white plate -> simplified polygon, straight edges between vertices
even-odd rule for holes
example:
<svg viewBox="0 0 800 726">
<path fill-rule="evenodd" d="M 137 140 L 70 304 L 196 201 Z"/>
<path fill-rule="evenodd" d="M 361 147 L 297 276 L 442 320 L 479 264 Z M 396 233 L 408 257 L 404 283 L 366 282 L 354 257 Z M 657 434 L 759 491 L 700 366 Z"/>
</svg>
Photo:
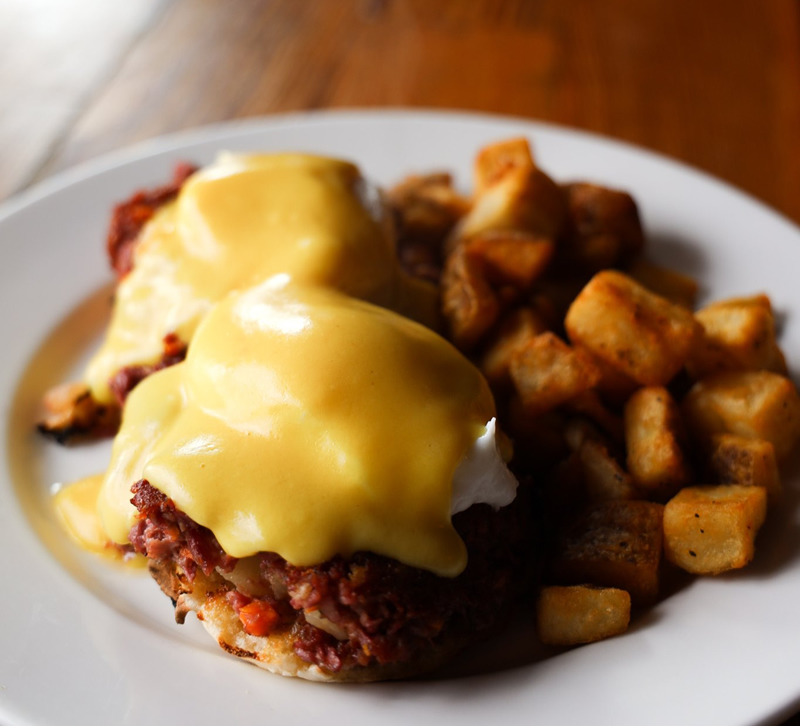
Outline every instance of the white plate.
<svg viewBox="0 0 800 726">
<path fill-rule="evenodd" d="M 471 158 L 487 142 L 521 134 L 532 137 L 540 164 L 559 180 L 588 179 L 630 190 L 639 201 L 654 257 L 702 278 L 705 293 L 714 297 L 768 290 L 777 309 L 785 314 L 782 343 L 790 361 L 800 361 L 800 231 L 769 209 L 716 180 L 658 156 L 600 138 L 520 120 L 458 114 L 403 112 L 353 112 L 292 116 L 223 125 L 156 140 L 52 179 L 0 207 L 0 392 L 3 402 L 4 467 L 0 474 L 0 722 L 7 724 L 141 724 L 279 722 L 283 724 L 480 724 L 499 721 L 509 724 L 757 724 L 793 710 L 800 699 L 800 569 L 796 477 L 792 475 L 783 510 L 773 513 L 752 567 L 736 575 L 687 583 L 638 621 L 626 636 L 547 657 L 532 644 L 529 626 L 475 649 L 464 657 L 467 671 L 504 665 L 494 672 L 426 681 L 362 686 L 324 686 L 271 676 L 221 653 L 194 624 L 175 626 L 170 603 L 149 579 L 112 569 L 77 550 L 56 526 L 50 504 L 50 485 L 103 469 L 107 445 L 66 450 L 39 440 L 30 430 L 40 392 L 79 367 L 103 325 L 110 279 L 102 245 L 111 205 L 138 188 L 166 181 L 177 159 L 208 163 L 219 150 L 305 150 L 352 158 L 377 182 L 386 184 L 416 170 L 450 169 L 462 186 L 469 186 Z"/>
</svg>

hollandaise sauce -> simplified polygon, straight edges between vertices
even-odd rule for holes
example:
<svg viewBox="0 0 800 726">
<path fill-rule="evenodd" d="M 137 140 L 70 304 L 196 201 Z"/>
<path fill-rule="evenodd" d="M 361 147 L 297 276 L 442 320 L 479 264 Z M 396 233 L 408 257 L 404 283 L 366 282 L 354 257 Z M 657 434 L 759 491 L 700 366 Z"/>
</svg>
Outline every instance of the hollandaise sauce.
<svg viewBox="0 0 800 726">
<path fill-rule="evenodd" d="M 96 400 L 107 403 L 113 400 L 108 380 L 124 366 L 154 363 L 162 356 L 162 339 L 173 332 L 184 342 L 190 342 L 198 325 L 214 304 L 232 291 L 246 289 L 278 276 L 297 283 L 331 288 L 394 310 L 434 327 L 438 318 L 436 288 L 407 276 L 397 264 L 391 225 L 378 193 L 364 181 L 356 167 L 348 162 L 302 154 L 226 155 L 188 179 L 176 200 L 163 207 L 144 228 L 136 248 L 133 269 L 118 285 L 112 319 L 105 341 L 84 376 Z"/>
<path fill-rule="evenodd" d="M 99 493 L 104 480 L 103 473 L 87 477 L 58 490 L 54 498 L 56 513 L 70 537 L 84 549 L 117 561 L 124 561 L 131 566 L 143 566 L 146 562 L 145 558 L 128 553 L 111 542 L 100 520 L 97 504 Z"/>
<path fill-rule="evenodd" d="M 310 565 L 364 549 L 446 576 L 455 576 L 466 566 L 466 548 L 450 522 L 452 479 L 458 465 L 495 413 L 489 386 L 475 367 L 442 337 L 403 316 L 324 287 L 271 282 L 227 297 L 208 313 L 198 327 L 185 361 L 148 377 L 129 396 L 97 505 L 104 531 L 114 541 L 125 544 L 136 513 L 129 501 L 131 484 L 143 478 L 172 499 L 180 510 L 213 532 L 226 552 L 240 558 L 262 551 L 276 552 L 295 565 Z"/>
</svg>

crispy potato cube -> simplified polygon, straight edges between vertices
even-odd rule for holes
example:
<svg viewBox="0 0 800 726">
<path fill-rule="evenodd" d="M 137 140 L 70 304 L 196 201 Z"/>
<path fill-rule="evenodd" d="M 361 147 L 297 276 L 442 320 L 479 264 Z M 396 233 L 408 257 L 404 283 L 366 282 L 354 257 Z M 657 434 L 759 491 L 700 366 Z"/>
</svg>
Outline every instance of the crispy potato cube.
<svg viewBox="0 0 800 726">
<path fill-rule="evenodd" d="M 665 267 L 657 265 L 639 257 L 628 267 L 627 272 L 632 278 L 654 293 L 688 309 L 693 309 L 696 301 L 698 290 L 698 283 L 692 278 Z"/>
<path fill-rule="evenodd" d="M 689 311 L 652 293 L 622 273 L 606 270 L 595 275 L 578 296 L 567 313 L 565 325 L 569 338 L 574 345 L 586 348 L 594 355 L 643 385 L 664 385 L 671 380 L 684 364 L 692 348 L 699 326 Z"/>
<path fill-rule="evenodd" d="M 535 165 L 528 140 L 522 136 L 489 145 L 480 150 L 476 158 L 474 168 L 474 181 L 476 194 L 480 195 L 490 186 L 498 181 L 512 169 L 521 168 L 531 168 Z"/>
<path fill-rule="evenodd" d="M 578 417 L 567 421 L 563 427 L 563 432 L 565 441 L 571 450 L 577 453 L 585 441 L 592 440 L 606 444 L 606 440 L 595 426 L 591 423 L 583 418 Z"/>
<path fill-rule="evenodd" d="M 452 234 L 455 239 L 465 239 L 490 230 L 517 230 L 554 239 L 560 234 L 566 219 L 566 203 L 562 190 L 550 177 L 536 167 L 512 167 L 498 180 L 482 192 L 475 200 L 471 211 L 462 218 Z"/>
<path fill-rule="evenodd" d="M 736 484 L 765 487 L 770 501 L 777 501 L 780 497 L 782 487 L 774 447 L 770 442 L 757 439 L 749 439 L 728 434 L 713 436 L 709 467 L 712 477 L 721 484 Z"/>
<path fill-rule="evenodd" d="M 411 175 L 389 190 L 387 194 L 387 202 L 391 209 L 395 211 L 401 237 L 409 237 L 425 242 L 440 242 L 448 234 L 455 224 L 470 209 L 470 202 L 456 192 L 453 186 L 451 176 L 446 173 L 433 173 L 424 175 Z"/>
<path fill-rule="evenodd" d="M 624 373 L 597 356 L 592 355 L 589 351 L 584 349 L 600 372 L 601 376 L 596 388 L 602 398 L 613 405 L 621 407 L 634 391 L 641 385 Z"/>
<path fill-rule="evenodd" d="M 529 340 L 512 355 L 510 366 L 511 378 L 529 414 L 536 415 L 554 408 L 559 405 L 592 388 L 599 378 L 599 374 L 589 359 L 580 352 L 573 349 L 553 333 L 545 332 Z"/>
<path fill-rule="evenodd" d="M 517 231 L 489 231 L 471 238 L 465 243 L 469 253 L 482 259 L 488 282 L 497 285 L 509 285 L 521 291 L 528 291 L 536 280 L 540 277 L 547 267 L 554 253 L 553 243 L 548 239 Z"/>
<path fill-rule="evenodd" d="M 577 585 L 573 586 L 551 586 L 542 588 L 537 605 L 537 632 L 541 642 L 548 645 L 567 646 L 593 642 L 626 632 L 630 621 L 631 601 L 630 594 L 622 589 Z"/>
<path fill-rule="evenodd" d="M 492 326 L 499 316 L 500 305 L 493 291 L 486 280 L 480 261 L 467 253 L 464 249 L 460 248 L 447 258 L 443 272 L 441 285 L 442 293 L 442 312 L 448 324 L 451 339 L 457 347 L 465 351 L 473 347 Z"/>
<path fill-rule="evenodd" d="M 99 404 L 92 396 L 87 386 L 82 383 L 64 383 L 47 391 L 43 399 L 45 414 L 37 425 L 38 430 L 43 434 L 61 443 L 67 443 L 86 438 L 99 438 L 114 434 L 119 426 L 120 416 L 119 406 Z"/>
<path fill-rule="evenodd" d="M 683 438 L 683 428 L 678 407 L 668 391 L 661 387 L 645 387 L 640 389 L 629 398 L 624 411 L 625 436 L 627 453 L 627 468 L 638 486 L 659 498 L 668 498 L 690 481 L 691 473 L 681 442 Z"/>
<path fill-rule="evenodd" d="M 582 443 L 577 452 L 583 469 L 585 492 L 590 503 L 620 500 L 630 500 L 640 498 L 638 493 L 629 474 L 625 472 L 603 444 L 598 441 L 587 437 Z"/>
<path fill-rule="evenodd" d="M 729 433 L 752 439 L 762 439 L 772 443 L 779 461 L 785 459 L 794 447 L 800 435 L 800 399 L 793 383 L 788 379 L 775 373 L 764 371 L 750 372 L 730 372 L 720 373 L 697 382 L 684 399 L 682 406 L 684 417 L 690 432 L 706 446 L 710 445 L 713 435 Z"/>
<path fill-rule="evenodd" d="M 686 364 L 687 373 L 695 380 L 723 370 L 771 370 L 785 374 L 785 363 L 776 343 L 774 318 L 769 298 L 763 294 L 749 298 L 742 298 L 714 303 L 697 312 L 696 317 L 704 330 Z"/>
<path fill-rule="evenodd" d="M 658 596 L 659 570 L 662 548 L 662 529 L 663 505 L 645 501 L 614 501 L 592 505 L 564 527 L 559 536 L 552 565 L 553 576 L 561 583 L 570 584 L 590 583 L 629 591 L 633 605 L 642 605 L 654 602 Z"/>
<path fill-rule="evenodd" d="M 624 431 L 622 419 L 606 407 L 593 389 L 582 393 L 564 404 L 572 412 L 585 416 L 599 426 L 615 443 L 620 444 L 624 441 Z"/>
<path fill-rule="evenodd" d="M 596 271 L 617 265 L 639 252 L 645 243 L 636 203 L 629 194 L 588 183 L 571 183 L 563 187 L 567 199 L 569 215 L 569 232 L 567 241 L 569 261 L 588 270 Z"/>
<path fill-rule="evenodd" d="M 692 574 L 718 574 L 747 565 L 753 558 L 755 537 L 766 516 L 767 497 L 765 488 L 741 485 L 721 485 L 686 487 L 666 504 L 664 512 L 664 548 L 666 559 Z"/>
<path fill-rule="evenodd" d="M 510 365 L 512 354 L 529 340 L 546 331 L 547 327 L 539 314 L 529 307 L 523 307 L 513 311 L 508 314 L 493 334 L 482 356 L 480 367 L 484 375 L 492 386 L 498 388 L 508 387 L 511 383 L 510 372 Z"/>
</svg>

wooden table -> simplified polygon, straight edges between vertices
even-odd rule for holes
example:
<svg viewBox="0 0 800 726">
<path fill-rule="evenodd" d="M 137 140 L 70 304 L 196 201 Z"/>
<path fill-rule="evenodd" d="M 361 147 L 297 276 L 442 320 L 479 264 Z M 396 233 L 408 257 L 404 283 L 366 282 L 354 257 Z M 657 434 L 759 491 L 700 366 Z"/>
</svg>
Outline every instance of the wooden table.
<svg viewBox="0 0 800 726">
<path fill-rule="evenodd" d="M 0 198 L 80 161 L 155 135 L 221 120 L 293 110 L 339 107 L 411 106 L 470 109 L 520 115 L 595 131 L 639 144 L 686 161 L 741 187 L 800 223 L 800 4 L 795 0 L 647 0 L 572 0 L 127 0 L 0 0 Z"/>
<path fill-rule="evenodd" d="M 607 134 L 674 156 L 739 186 L 800 223 L 800 4 L 795 0 L 603 0 L 189 0 L 0 0 L 0 199 L 77 162 L 155 135 L 227 119 L 316 108 L 400 106 L 469 109 L 519 115 Z"/>
</svg>

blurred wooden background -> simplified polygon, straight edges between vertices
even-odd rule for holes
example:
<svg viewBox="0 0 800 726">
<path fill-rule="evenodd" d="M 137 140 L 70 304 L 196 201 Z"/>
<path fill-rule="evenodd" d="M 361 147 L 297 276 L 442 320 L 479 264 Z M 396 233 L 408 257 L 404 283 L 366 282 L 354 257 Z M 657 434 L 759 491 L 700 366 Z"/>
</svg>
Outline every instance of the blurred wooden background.
<svg viewBox="0 0 800 726">
<path fill-rule="evenodd" d="M 126 0 L 0 0 L 0 198 L 76 163 L 145 138 L 219 120 L 297 110 L 336 107 L 410 106 L 472 109 L 525 116 L 596 131 L 667 153 L 730 181 L 800 222 L 800 4 L 795 0 L 528 0 Z"/>
</svg>

